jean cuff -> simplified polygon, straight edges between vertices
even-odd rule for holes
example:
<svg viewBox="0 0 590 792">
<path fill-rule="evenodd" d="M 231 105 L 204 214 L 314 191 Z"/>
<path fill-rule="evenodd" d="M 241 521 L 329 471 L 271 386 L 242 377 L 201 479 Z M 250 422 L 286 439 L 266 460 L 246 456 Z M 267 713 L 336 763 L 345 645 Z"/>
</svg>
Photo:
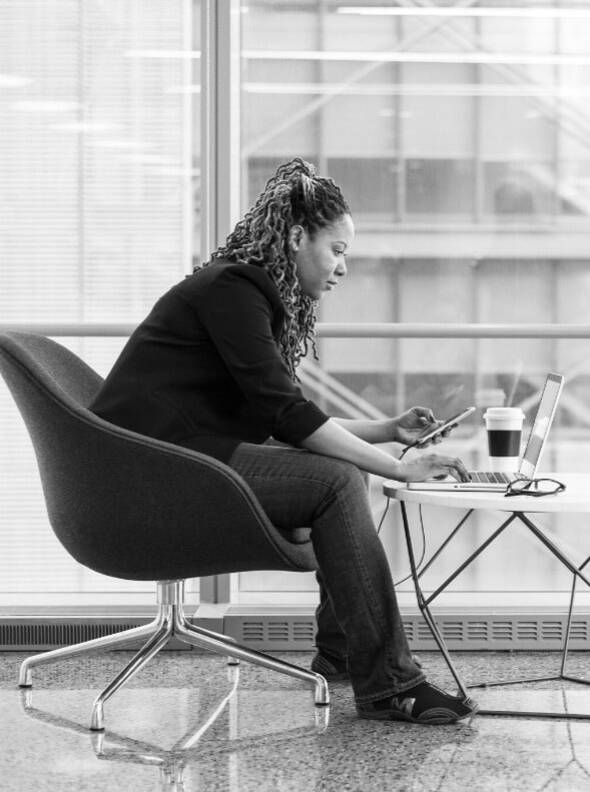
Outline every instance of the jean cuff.
<svg viewBox="0 0 590 792">
<path fill-rule="evenodd" d="M 355 703 L 360 704 L 368 704 L 390 697 L 399 695 L 425 681 L 426 681 L 425 673 L 419 672 L 415 677 L 396 686 L 380 692 L 359 697 L 355 696 Z"/>
</svg>

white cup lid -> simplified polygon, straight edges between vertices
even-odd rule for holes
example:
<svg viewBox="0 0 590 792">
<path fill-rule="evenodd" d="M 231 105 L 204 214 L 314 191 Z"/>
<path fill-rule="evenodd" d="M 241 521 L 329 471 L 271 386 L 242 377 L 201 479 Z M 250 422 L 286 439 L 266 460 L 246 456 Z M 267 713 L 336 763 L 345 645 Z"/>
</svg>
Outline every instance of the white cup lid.
<svg viewBox="0 0 590 792">
<path fill-rule="evenodd" d="M 525 415 L 520 408 L 514 407 L 488 407 L 483 417 L 507 419 L 510 418 L 519 418 Z"/>
</svg>

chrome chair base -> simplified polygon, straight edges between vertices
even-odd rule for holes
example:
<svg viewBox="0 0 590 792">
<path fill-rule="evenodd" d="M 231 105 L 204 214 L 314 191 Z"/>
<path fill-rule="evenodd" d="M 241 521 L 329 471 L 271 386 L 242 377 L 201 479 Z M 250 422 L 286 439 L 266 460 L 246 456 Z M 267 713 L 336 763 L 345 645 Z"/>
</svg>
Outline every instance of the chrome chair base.
<svg viewBox="0 0 590 792">
<path fill-rule="evenodd" d="M 85 653 L 123 647 L 142 638 L 149 639 L 122 670 L 98 696 L 93 703 L 90 730 L 99 731 L 104 730 L 104 704 L 112 695 L 142 668 L 173 638 L 190 645 L 227 655 L 229 664 L 236 665 L 242 660 L 297 678 L 313 686 L 315 691 L 315 706 L 325 706 L 329 704 L 329 692 L 326 680 L 321 675 L 240 645 L 233 638 L 190 624 L 184 614 L 184 580 L 157 581 L 158 611 L 155 619 L 149 624 L 71 646 L 57 649 L 27 658 L 21 665 L 18 685 L 23 688 L 32 687 L 32 669 L 37 666 Z"/>
</svg>

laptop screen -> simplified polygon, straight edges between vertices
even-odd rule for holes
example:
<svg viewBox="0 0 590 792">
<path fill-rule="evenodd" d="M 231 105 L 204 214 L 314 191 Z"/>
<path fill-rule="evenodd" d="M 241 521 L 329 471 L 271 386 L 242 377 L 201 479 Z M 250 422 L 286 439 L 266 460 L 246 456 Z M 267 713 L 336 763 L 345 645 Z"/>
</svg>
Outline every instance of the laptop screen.
<svg viewBox="0 0 590 792">
<path fill-rule="evenodd" d="M 548 375 L 541 397 L 533 426 L 531 430 L 520 467 L 519 473 L 528 478 L 534 477 L 556 409 L 558 400 L 563 386 L 563 376 L 553 373 Z"/>
</svg>

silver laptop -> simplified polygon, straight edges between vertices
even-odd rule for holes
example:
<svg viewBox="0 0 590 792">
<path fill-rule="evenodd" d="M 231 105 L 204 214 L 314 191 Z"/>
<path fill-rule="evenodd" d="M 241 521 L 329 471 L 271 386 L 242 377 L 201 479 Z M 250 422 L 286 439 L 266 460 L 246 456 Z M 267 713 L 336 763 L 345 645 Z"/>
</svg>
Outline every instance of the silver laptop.
<svg viewBox="0 0 590 792">
<path fill-rule="evenodd" d="M 510 481 L 523 478 L 530 479 L 535 477 L 538 466 L 554 416 L 563 386 L 564 380 L 563 376 L 551 372 L 547 377 L 527 444 L 518 470 L 513 473 L 505 473 L 470 471 L 472 479 L 470 482 L 460 482 L 450 477 L 440 480 L 431 479 L 423 482 L 412 482 L 408 484 L 408 488 L 413 489 L 430 490 L 503 491 Z"/>
</svg>

